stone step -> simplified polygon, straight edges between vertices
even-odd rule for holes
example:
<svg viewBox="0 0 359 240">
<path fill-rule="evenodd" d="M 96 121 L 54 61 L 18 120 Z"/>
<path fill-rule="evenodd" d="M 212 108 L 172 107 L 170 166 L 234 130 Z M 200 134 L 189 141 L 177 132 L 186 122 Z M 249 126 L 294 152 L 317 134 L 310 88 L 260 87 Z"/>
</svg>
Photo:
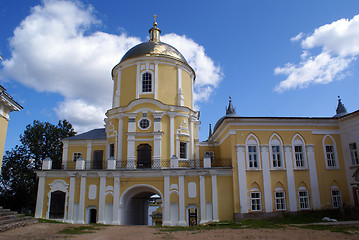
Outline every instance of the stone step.
<svg viewBox="0 0 359 240">
<path fill-rule="evenodd" d="M 22 214 L 18 214 L 17 212 L 11 211 L 8 209 L 4 209 L 0 206 L 0 232 L 5 230 L 14 228 L 31 224 L 35 224 L 39 221 L 29 216 L 26 216 Z"/>
<path fill-rule="evenodd" d="M 30 225 L 38 223 L 38 220 L 33 218 L 28 218 L 30 219 L 24 219 L 20 221 L 10 222 L 11 223 L 1 224 L 0 227 L 0 232 L 11 229 L 23 226 Z"/>
</svg>

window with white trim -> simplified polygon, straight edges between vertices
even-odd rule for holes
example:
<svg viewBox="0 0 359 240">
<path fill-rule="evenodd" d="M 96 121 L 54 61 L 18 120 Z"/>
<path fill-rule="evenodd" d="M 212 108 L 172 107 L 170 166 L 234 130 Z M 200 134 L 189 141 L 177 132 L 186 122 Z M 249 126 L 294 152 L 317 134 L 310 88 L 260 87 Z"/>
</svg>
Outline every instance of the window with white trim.
<svg viewBox="0 0 359 240">
<path fill-rule="evenodd" d="M 275 191 L 275 202 L 276 210 L 286 210 L 286 206 L 285 193 L 284 191 Z"/>
<path fill-rule="evenodd" d="M 179 154 L 181 159 L 187 159 L 187 142 L 180 142 L 180 152 Z"/>
<path fill-rule="evenodd" d="M 350 153 L 352 164 L 353 165 L 359 165 L 359 159 L 358 155 L 357 146 L 355 142 L 354 143 L 350 143 L 349 145 Z"/>
<path fill-rule="evenodd" d="M 342 206 L 342 202 L 340 190 L 338 189 L 332 189 L 331 192 L 332 200 L 332 204 L 333 208 L 340 208 Z"/>
<path fill-rule="evenodd" d="M 74 152 L 73 155 L 73 162 L 76 162 L 78 158 L 82 157 L 82 153 L 80 152 Z"/>
<path fill-rule="evenodd" d="M 115 151 L 115 147 L 114 143 L 110 143 L 112 144 L 109 144 L 109 159 L 114 159 Z"/>
<path fill-rule="evenodd" d="M 152 93 L 152 74 L 148 72 L 146 72 L 142 74 L 142 78 L 141 87 L 142 93 Z"/>
<path fill-rule="evenodd" d="M 262 210 L 261 203 L 261 192 L 250 192 L 251 209 L 251 211 L 260 211 Z"/>
<path fill-rule="evenodd" d="M 304 156 L 303 147 L 302 145 L 296 145 L 294 146 L 295 162 L 295 166 L 298 168 L 304 168 L 305 166 Z"/>
<path fill-rule="evenodd" d="M 274 145 L 276 146 L 271 146 L 272 152 L 272 160 L 273 168 L 282 168 L 282 160 L 280 146 L 278 145 Z"/>
<path fill-rule="evenodd" d="M 334 150 L 334 146 L 332 145 L 327 145 L 325 146 L 326 156 L 327 166 L 330 167 L 334 167 L 338 166 L 336 164 L 336 158 Z"/>
<path fill-rule="evenodd" d="M 257 146 L 253 145 L 249 145 L 248 147 L 247 145 L 248 156 L 248 160 L 249 168 L 259 168 L 258 159 Z"/>
<path fill-rule="evenodd" d="M 299 209 L 303 210 L 310 209 L 309 198 L 309 194 L 307 190 L 305 189 L 303 189 L 298 191 L 299 205 Z"/>
</svg>

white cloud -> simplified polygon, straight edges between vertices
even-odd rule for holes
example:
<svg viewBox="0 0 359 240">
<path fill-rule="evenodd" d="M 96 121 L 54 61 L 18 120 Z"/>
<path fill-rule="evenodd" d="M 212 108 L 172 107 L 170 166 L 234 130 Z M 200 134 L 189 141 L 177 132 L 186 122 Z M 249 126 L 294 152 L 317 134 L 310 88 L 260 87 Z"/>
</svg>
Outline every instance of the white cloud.
<svg viewBox="0 0 359 240">
<path fill-rule="evenodd" d="M 95 17 L 93 8 L 85 5 L 78 1 L 54 0 L 44 0 L 42 4 L 32 8 L 31 14 L 24 19 L 14 31 L 14 36 L 9 40 L 12 53 L 11 59 L 2 62 L 4 75 L 40 92 L 51 92 L 60 94 L 64 97 L 64 101 L 60 103 L 55 110 L 59 118 L 64 118 L 71 122 L 77 131 L 81 132 L 96 127 L 103 127 L 104 112 L 111 107 L 112 91 L 111 69 L 116 65 L 129 48 L 141 42 L 138 37 L 130 37 L 125 34 L 115 35 L 102 32 L 90 32 L 96 27 L 101 25 L 101 21 Z M 202 94 L 196 96 L 197 101 L 206 100 L 222 78 L 221 71 L 205 53 L 204 48 L 186 37 L 168 33 L 161 38 L 180 50 L 193 68 L 197 71 L 197 82 L 195 86 L 196 92 Z"/>
<path fill-rule="evenodd" d="M 341 19 L 330 24 L 327 24 L 315 29 L 314 33 L 302 40 L 301 45 L 304 50 L 301 56 L 302 61 L 298 64 L 287 63 L 284 67 L 276 67 L 273 74 L 282 74 L 287 75 L 287 78 L 281 82 L 275 87 L 275 91 L 280 92 L 286 91 L 292 89 L 309 87 L 312 84 L 326 84 L 338 79 L 342 79 L 347 73 L 346 71 L 352 62 L 356 60 L 359 53 L 359 14 L 350 19 Z M 315 56 L 310 56 L 310 50 L 318 47 L 321 47 L 321 52 Z M 303 35 L 299 34 L 290 40 L 294 39 L 300 40 Z"/>
<path fill-rule="evenodd" d="M 294 37 L 291 38 L 290 41 L 295 42 L 296 42 L 303 38 L 304 35 L 301 31 L 299 34 Z"/>
</svg>

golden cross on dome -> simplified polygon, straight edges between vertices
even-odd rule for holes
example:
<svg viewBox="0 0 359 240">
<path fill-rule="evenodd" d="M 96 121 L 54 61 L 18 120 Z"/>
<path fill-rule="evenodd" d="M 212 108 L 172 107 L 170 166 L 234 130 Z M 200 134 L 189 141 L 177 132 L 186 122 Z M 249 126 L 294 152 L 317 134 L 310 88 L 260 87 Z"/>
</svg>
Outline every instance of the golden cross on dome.
<svg viewBox="0 0 359 240">
<path fill-rule="evenodd" d="M 154 19 L 154 22 L 156 22 L 157 15 L 155 14 L 153 15 Z"/>
</svg>

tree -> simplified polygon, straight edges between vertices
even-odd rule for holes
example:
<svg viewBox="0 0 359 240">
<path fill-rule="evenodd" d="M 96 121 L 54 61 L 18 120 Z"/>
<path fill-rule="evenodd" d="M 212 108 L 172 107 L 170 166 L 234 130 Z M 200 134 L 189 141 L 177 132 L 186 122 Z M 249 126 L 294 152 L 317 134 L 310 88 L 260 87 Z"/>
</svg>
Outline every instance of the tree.
<svg viewBox="0 0 359 240">
<path fill-rule="evenodd" d="M 43 159 L 50 157 L 53 161 L 53 166 L 61 166 L 62 158 L 62 139 L 76 134 L 70 123 L 65 120 L 60 121 L 56 126 L 48 122 L 42 122 L 35 120 L 32 125 L 27 125 L 24 133 L 20 135 L 21 146 L 16 146 L 11 150 L 6 152 L 3 159 L 2 171 L 0 177 L 0 205 L 14 210 L 20 211 L 24 209 L 34 210 L 36 200 L 37 188 L 37 179 L 35 171 L 36 169 L 40 169 Z"/>
</svg>

